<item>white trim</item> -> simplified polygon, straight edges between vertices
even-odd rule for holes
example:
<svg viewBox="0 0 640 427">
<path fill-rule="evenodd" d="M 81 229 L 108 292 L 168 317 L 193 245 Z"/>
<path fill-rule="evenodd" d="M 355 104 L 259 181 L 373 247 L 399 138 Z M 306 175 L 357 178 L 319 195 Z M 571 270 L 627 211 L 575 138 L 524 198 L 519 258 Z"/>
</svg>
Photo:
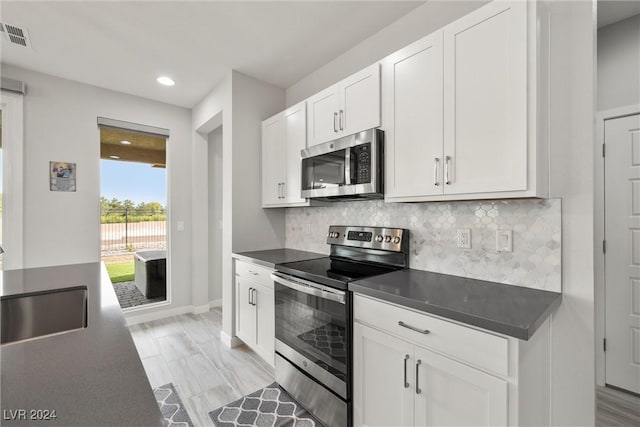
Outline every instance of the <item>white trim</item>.
<svg viewBox="0 0 640 427">
<path fill-rule="evenodd" d="M 208 302 L 207 304 L 195 306 L 193 306 L 193 313 L 196 314 L 200 314 L 208 312 L 210 309 Z"/>
<path fill-rule="evenodd" d="M 227 335 L 224 331 L 221 331 L 220 336 L 221 342 L 230 348 L 234 348 L 239 346 L 243 344 L 242 340 L 241 340 L 236 336 L 230 337 L 232 336 Z"/>
<path fill-rule="evenodd" d="M 0 107 L 3 111 L 2 118 L 2 140 L 4 141 L 2 162 L 3 186 L 0 190 L 3 194 L 3 218 L 2 233 L 3 247 L 6 252 L 3 256 L 3 266 L 4 270 L 19 269 L 24 267 L 24 137 L 24 98 L 22 94 L 3 91 L 0 94 Z"/>
<path fill-rule="evenodd" d="M 131 312 L 123 313 L 128 326 L 151 321 L 175 316 L 190 313 L 194 313 L 194 307 L 190 305 L 179 307 L 158 311 L 136 315 L 135 314 L 131 315 Z"/>
<path fill-rule="evenodd" d="M 596 385 L 605 386 L 605 353 L 602 346 L 605 335 L 606 326 L 605 311 L 605 282 L 604 255 L 602 251 L 602 242 L 604 238 L 604 217 L 605 213 L 604 200 L 604 159 L 602 155 L 602 145 L 604 141 L 604 121 L 636 114 L 640 114 L 640 104 L 636 104 L 597 112 L 596 117 L 596 134 L 594 151 L 594 276 L 595 310 L 595 345 L 596 367 Z"/>
<path fill-rule="evenodd" d="M 216 299 L 218 300 L 213 300 L 208 303 L 210 310 L 211 308 L 222 307 L 222 299 Z"/>
</svg>

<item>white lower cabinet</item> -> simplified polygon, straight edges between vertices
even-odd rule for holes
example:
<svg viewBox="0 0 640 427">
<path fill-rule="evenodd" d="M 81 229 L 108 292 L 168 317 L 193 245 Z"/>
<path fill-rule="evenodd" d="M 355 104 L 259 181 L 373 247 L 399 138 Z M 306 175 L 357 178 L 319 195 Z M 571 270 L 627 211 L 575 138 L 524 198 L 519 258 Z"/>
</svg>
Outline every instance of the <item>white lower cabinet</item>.
<svg viewBox="0 0 640 427">
<path fill-rule="evenodd" d="M 477 426 L 548 425 L 550 421 L 549 395 L 550 385 L 549 321 L 545 323 L 528 342 L 495 334 L 364 296 L 354 295 L 354 343 L 353 378 L 354 426 Z"/>
<path fill-rule="evenodd" d="M 236 321 L 236 336 L 271 365 L 274 365 L 275 315 L 275 308 L 273 284 L 269 276 L 273 270 L 235 259 Z"/>
</svg>

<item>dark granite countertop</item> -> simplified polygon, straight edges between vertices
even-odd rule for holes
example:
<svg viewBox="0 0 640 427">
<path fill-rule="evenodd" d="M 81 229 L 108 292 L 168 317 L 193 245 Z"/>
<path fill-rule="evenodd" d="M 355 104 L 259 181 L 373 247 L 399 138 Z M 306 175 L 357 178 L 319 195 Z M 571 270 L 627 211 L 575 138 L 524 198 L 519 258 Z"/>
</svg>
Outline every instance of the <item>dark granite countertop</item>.
<svg viewBox="0 0 640 427">
<path fill-rule="evenodd" d="M 286 248 L 281 249 L 276 249 L 256 251 L 235 253 L 232 255 L 236 258 L 263 266 L 269 268 L 274 268 L 276 264 L 300 261 L 325 257 L 329 255 Z"/>
<path fill-rule="evenodd" d="M 562 293 L 545 291 L 418 270 L 406 269 L 349 283 L 349 290 L 390 302 L 524 340 L 528 340 L 538 328 L 549 316 L 561 302 Z"/>
<path fill-rule="evenodd" d="M 105 269 L 99 262 L 75 265 L 7 271 L 3 272 L 0 292 L 2 296 L 82 285 L 88 288 L 87 327 L 81 330 L 17 343 L 4 344 L 0 347 L 1 369 L 1 406 L 3 414 L 2 426 L 27 425 L 72 426 L 164 426 L 163 419 Z M 49 421 L 35 421 L 28 418 L 32 410 L 55 410 L 57 418 Z M 11 420 L 8 413 L 21 409 L 26 410 L 26 420 Z"/>
</svg>

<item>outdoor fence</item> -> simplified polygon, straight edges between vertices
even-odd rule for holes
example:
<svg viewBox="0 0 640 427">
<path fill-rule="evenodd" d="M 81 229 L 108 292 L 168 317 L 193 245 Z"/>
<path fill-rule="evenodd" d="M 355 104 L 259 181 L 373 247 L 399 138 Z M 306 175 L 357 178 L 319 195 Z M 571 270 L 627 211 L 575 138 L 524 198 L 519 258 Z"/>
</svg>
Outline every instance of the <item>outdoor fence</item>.
<svg viewBox="0 0 640 427">
<path fill-rule="evenodd" d="M 142 249 L 166 249 L 166 212 L 157 210 L 144 210 L 133 208 L 129 209 L 102 209 L 101 216 L 101 249 L 102 253 L 109 252 L 135 251 Z"/>
</svg>

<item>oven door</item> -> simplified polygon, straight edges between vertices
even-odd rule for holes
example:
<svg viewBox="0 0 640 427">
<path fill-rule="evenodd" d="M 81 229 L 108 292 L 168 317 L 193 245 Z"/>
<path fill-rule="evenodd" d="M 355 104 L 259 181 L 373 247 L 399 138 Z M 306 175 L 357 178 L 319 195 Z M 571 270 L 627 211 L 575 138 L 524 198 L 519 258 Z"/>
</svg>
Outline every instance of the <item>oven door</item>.
<svg viewBox="0 0 640 427">
<path fill-rule="evenodd" d="M 271 276 L 275 283 L 275 346 L 276 352 L 344 399 L 348 399 L 347 390 L 347 381 L 350 377 L 351 339 L 348 293 L 284 274 L 276 272 Z"/>
</svg>

